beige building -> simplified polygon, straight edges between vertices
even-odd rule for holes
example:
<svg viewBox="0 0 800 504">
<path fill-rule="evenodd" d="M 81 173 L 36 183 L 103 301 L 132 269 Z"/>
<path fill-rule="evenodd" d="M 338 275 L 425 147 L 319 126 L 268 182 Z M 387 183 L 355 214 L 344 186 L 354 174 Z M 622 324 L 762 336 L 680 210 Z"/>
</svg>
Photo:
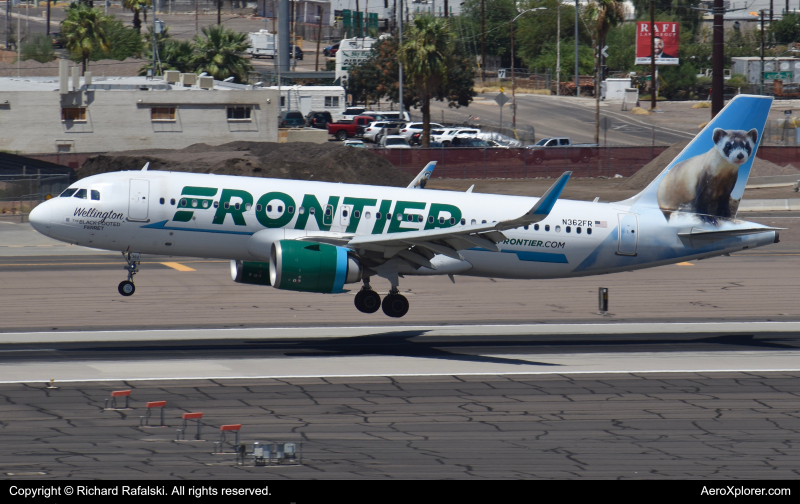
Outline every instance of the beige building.
<svg viewBox="0 0 800 504">
<path fill-rule="evenodd" d="M 277 90 L 216 81 L 212 78 L 166 71 L 164 78 L 130 77 L 92 77 L 88 71 L 86 77 L 79 77 L 74 66 L 69 76 L 66 60 L 62 60 L 59 77 L 0 78 L 0 149 L 23 154 L 107 152 L 140 149 L 182 148 L 197 143 L 216 145 L 239 140 L 277 142 L 279 106 Z"/>
</svg>

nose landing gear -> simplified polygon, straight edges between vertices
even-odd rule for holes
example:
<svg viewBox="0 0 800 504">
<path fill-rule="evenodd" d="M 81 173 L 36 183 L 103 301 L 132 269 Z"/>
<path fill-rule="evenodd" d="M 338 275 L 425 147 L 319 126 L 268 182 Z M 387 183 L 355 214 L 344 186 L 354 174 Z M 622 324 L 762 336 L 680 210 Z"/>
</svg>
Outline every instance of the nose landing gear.
<svg viewBox="0 0 800 504">
<path fill-rule="evenodd" d="M 118 287 L 118 290 L 120 294 L 127 297 L 133 295 L 135 291 L 135 286 L 133 282 L 133 277 L 139 270 L 137 264 L 140 260 L 140 254 L 138 253 L 123 252 L 122 254 L 128 264 L 122 268 L 129 272 L 128 273 L 127 280 L 121 282 Z"/>
</svg>

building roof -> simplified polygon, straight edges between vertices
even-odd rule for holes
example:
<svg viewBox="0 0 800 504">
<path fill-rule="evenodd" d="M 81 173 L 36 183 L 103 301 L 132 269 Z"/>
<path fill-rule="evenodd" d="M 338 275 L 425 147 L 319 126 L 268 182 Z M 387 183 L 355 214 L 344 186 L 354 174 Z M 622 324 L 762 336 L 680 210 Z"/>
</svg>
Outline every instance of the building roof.
<svg viewBox="0 0 800 504">
<path fill-rule="evenodd" d="M 85 79 L 81 77 L 81 87 L 90 90 L 124 91 L 141 90 L 186 91 L 210 91 L 196 86 L 186 87 L 176 84 L 168 84 L 161 78 L 151 79 L 143 76 L 129 77 L 113 77 L 93 76 L 89 86 L 85 88 Z M 47 77 L 0 77 L 0 91 L 59 91 L 59 77 L 55 76 Z M 225 82 L 214 80 L 213 91 L 242 90 L 254 90 L 252 86 Z M 73 80 L 69 77 L 70 86 Z"/>
</svg>

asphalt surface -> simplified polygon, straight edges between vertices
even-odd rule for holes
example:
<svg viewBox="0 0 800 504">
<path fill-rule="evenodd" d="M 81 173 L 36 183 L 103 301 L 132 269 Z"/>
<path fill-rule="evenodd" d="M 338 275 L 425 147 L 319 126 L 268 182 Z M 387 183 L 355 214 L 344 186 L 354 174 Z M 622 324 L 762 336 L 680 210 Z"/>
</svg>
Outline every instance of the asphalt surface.
<svg viewBox="0 0 800 504">
<path fill-rule="evenodd" d="M 0 362 L 3 376 L 0 385 L 0 465 L 7 477 L 60 478 L 482 478 L 734 478 L 791 479 L 797 478 L 800 356 L 796 326 L 800 316 L 796 301 L 800 241 L 791 212 L 747 216 L 759 222 L 788 228 L 779 244 L 729 257 L 602 277 L 543 281 L 516 281 L 458 278 L 455 285 L 437 278 L 407 278 L 400 282 L 413 307 L 401 321 L 356 313 L 349 294 L 323 297 L 232 283 L 227 262 L 161 257 L 145 258 L 134 297 L 122 298 L 115 290 L 124 273 L 118 254 L 66 255 L 19 223 L 0 225 Z M 235 464 L 233 455 L 211 455 L 223 424 L 242 423 L 241 439 L 251 451 L 253 441 L 302 442 L 302 464 L 260 467 Z M 203 411 L 203 442 L 173 442 L 183 412 Z M 167 400 L 166 428 L 139 428 L 146 401 Z M 110 391 L 132 389 L 131 410 L 104 411 Z M 610 287 L 610 315 L 597 313 L 598 286 Z M 295 328 L 299 335 L 254 329 L 208 332 L 200 328 Z M 598 324 L 571 335 L 561 324 Z M 748 326 L 737 322 L 785 321 L 788 326 Z M 143 330 L 183 329 L 152 336 Z M 459 333 L 454 324 L 472 326 L 472 333 Z M 514 322 L 533 324 L 531 329 L 514 328 Z M 725 322 L 715 328 L 698 322 Z M 618 328 L 615 323 L 645 324 Z M 59 389 L 45 388 L 51 378 Z"/>
</svg>

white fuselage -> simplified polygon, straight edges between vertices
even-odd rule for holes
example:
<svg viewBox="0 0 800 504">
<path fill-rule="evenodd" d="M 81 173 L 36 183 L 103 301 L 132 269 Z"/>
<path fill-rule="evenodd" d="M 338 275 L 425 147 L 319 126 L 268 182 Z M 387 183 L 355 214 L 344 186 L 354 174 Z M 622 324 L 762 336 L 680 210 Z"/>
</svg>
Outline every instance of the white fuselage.
<svg viewBox="0 0 800 504">
<path fill-rule="evenodd" d="M 131 171 L 95 175 L 76 182 L 71 188 L 86 189 L 86 197 L 55 197 L 36 208 L 30 219 L 36 229 L 56 239 L 86 247 L 161 255 L 200 257 L 263 262 L 263 255 L 254 256 L 247 245 L 254 233 L 272 227 L 306 235 L 371 235 L 504 221 L 523 215 L 536 202 L 537 198 L 316 182 L 154 171 Z M 624 204 L 558 200 L 549 215 L 537 224 L 502 232 L 509 239 L 498 244 L 499 253 L 477 247 L 459 251 L 466 262 L 436 256 L 440 269 L 403 267 L 400 274 L 446 274 L 525 279 L 579 276 L 624 271 L 719 255 L 775 242 L 774 230 L 710 240 L 679 237 L 688 228 L 685 219 L 666 220 L 658 207 L 632 207 Z M 730 220 L 729 227 L 758 225 Z M 99 199 L 92 200 L 92 190 L 99 194 Z"/>
</svg>

